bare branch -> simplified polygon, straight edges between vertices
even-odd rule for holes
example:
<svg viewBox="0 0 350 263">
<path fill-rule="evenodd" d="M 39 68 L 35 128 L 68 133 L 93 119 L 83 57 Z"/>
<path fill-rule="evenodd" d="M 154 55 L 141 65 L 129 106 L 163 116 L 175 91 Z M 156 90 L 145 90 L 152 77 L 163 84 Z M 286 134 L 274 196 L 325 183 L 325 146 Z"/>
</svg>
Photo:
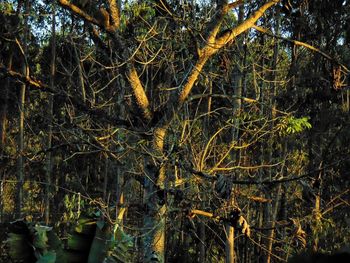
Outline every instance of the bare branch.
<svg viewBox="0 0 350 263">
<path fill-rule="evenodd" d="M 221 0 L 217 2 L 217 6 L 216 9 L 215 14 L 212 18 L 212 19 L 209 23 L 206 29 L 207 35 L 205 35 L 205 39 L 207 42 L 208 43 L 213 43 L 220 28 L 225 15 L 226 14 L 228 10 L 227 8 L 228 4 L 227 0 Z"/>
<path fill-rule="evenodd" d="M 344 69 L 346 73 L 350 73 L 350 70 L 344 65 L 340 63 L 330 56 L 324 52 L 317 48 L 311 45 L 304 42 L 299 41 L 287 38 L 281 36 L 275 35 L 267 29 L 263 28 L 259 26 L 254 25 L 251 27 L 255 29 L 258 31 L 271 37 L 272 37 L 285 41 L 292 43 L 295 45 L 300 46 L 302 46 L 318 53 L 327 59 L 337 64 L 342 68 Z"/>
<path fill-rule="evenodd" d="M 132 88 L 137 104 L 142 111 L 143 115 L 143 117 L 147 120 L 151 120 L 152 116 L 151 109 L 150 111 L 149 105 L 149 101 L 145 92 L 145 91 L 144 87 L 143 87 L 137 72 L 134 66 L 132 64 L 128 72 L 128 78 Z"/>
<path fill-rule="evenodd" d="M 188 96 L 203 67 L 207 61 L 211 56 L 217 52 L 224 46 L 240 34 L 252 27 L 257 20 L 261 17 L 268 8 L 276 4 L 280 0 L 272 0 L 261 7 L 249 18 L 245 22 L 229 31 L 225 34 L 219 38 L 216 38 L 219 29 L 224 15 L 228 12 L 228 3 L 224 4 L 222 3 L 218 5 L 219 10 L 216 12 L 219 12 L 216 18 L 212 22 L 212 30 L 208 38 L 208 42 L 205 47 L 202 48 L 199 53 L 200 56 L 197 62 L 193 68 L 181 92 L 180 92 L 178 101 L 180 104 L 183 103 Z M 240 1 L 234 2 L 239 6 Z M 232 2 L 231 6 L 234 4 Z"/>
<path fill-rule="evenodd" d="M 244 3 L 244 0 L 239 0 L 228 4 L 227 7 L 228 10 L 230 10 L 239 6 Z"/>
<path fill-rule="evenodd" d="M 58 0 L 60 5 L 64 8 L 68 10 L 73 12 L 76 15 L 82 18 L 87 21 L 96 25 L 102 27 L 102 26 L 98 20 L 92 16 L 88 14 L 77 6 L 73 4 L 69 1 L 65 0 Z"/>
<path fill-rule="evenodd" d="M 40 91 L 49 92 L 57 96 L 65 99 L 73 103 L 75 107 L 83 112 L 97 117 L 97 119 L 103 120 L 108 122 L 112 124 L 119 125 L 123 127 L 130 127 L 130 123 L 128 121 L 114 118 L 114 117 L 107 114 L 105 110 L 93 109 L 84 104 L 80 102 L 80 98 L 63 93 L 52 89 L 46 84 L 29 76 L 25 76 L 19 73 L 6 68 L 0 65 L 0 76 L 2 74 L 11 78 L 19 80 L 25 83 L 30 87 Z"/>
<path fill-rule="evenodd" d="M 0 73 L 1 73 L 9 77 L 20 80 L 21 82 L 25 83 L 30 86 L 41 89 L 42 90 L 54 93 L 54 91 L 50 89 L 48 85 L 45 84 L 38 80 L 36 80 L 27 75 L 27 76 L 22 75 L 22 74 L 12 70 L 5 68 L 7 67 L 0 66 Z"/>
<path fill-rule="evenodd" d="M 119 27 L 120 23 L 120 11 L 117 3 L 116 0 L 108 0 L 109 4 L 110 13 L 112 18 L 112 22 L 110 26 L 109 30 L 114 31 Z"/>
<path fill-rule="evenodd" d="M 281 0 L 273 0 L 266 3 L 257 10 L 253 15 L 238 26 L 232 29 L 227 32 L 222 36 L 217 39 L 216 39 L 215 43 L 214 48 L 218 50 L 228 43 L 229 42 L 235 39 L 236 37 L 249 29 L 254 26 L 255 22 L 261 17 L 263 16 L 267 9 L 278 3 Z"/>
</svg>

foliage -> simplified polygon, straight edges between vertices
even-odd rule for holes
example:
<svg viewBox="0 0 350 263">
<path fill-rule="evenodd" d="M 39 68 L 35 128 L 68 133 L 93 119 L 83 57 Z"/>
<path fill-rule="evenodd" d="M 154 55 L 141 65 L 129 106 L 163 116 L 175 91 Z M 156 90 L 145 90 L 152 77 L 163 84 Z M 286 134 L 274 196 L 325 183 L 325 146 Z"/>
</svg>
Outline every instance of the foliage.
<svg viewBox="0 0 350 263">
<path fill-rule="evenodd" d="M 67 240 L 63 239 L 59 239 L 52 227 L 41 225 L 34 223 L 22 221 L 17 221 L 12 223 L 8 237 L 5 243 L 9 251 L 9 255 L 12 260 L 16 260 L 24 262 L 49 263 L 62 262 L 129 262 L 133 262 L 131 251 L 134 242 L 131 236 L 127 235 L 117 223 L 111 228 L 107 222 L 99 221 L 96 217 L 86 216 L 81 216 L 78 221 L 76 226 L 70 233 Z"/>
<path fill-rule="evenodd" d="M 307 129 L 311 129 L 312 127 L 311 123 L 309 122 L 310 118 L 309 117 L 305 117 L 297 118 L 293 116 L 286 116 L 280 120 L 280 122 L 277 126 L 277 131 L 278 129 L 280 135 L 286 135 L 300 133 L 305 130 Z"/>
</svg>

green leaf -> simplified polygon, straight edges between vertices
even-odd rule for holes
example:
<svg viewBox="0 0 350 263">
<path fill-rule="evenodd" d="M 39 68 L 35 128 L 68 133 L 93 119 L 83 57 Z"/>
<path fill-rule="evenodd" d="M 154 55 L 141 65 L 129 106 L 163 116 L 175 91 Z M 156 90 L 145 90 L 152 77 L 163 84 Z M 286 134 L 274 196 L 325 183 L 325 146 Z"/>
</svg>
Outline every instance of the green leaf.
<svg viewBox="0 0 350 263">
<path fill-rule="evenodd" d="M 96 233 L 93 241 L 91 245 L 88 261 L 88 263 L 103 262 L 105 257 L 106 257 L 110 247 L 111 243 L 111 236 L 112 234 L 110 225 L 102 221 L 98 221 L 97 223 L 100 223 L 100 226 L 96 228 Z"/>
<path fill-rule="evenodd" d="M 95 233 L 96 224 L 96 220 L 93 218 L 82 216 L 79 219 L 77 224 L 75 228 L 75 231 L 78 233 L 92 235 Z"/>
<path fill-rule="evenodd" d="M 10 256 L 13 260 L 16 260 L 24 262 L 31 262 L 31 258 L 33 258 L 33 250 L 28 241 L 29 236 L 25 234 L 9 233 L 8 236 L 7 240 L 5 242 L 7 248 Z"/>
<path fill-rule="evenodd" d="M 44 255 L 40 257 L 36 263 L 56 263 L 56 253 L 52 251 L 48 251 L 48 252 L 44 254 Z"/>
<path fill-rule="evenodd" d="M 47 231 L 51 231 L 53 229 L 50 227 L 39 225 L 35 225 L 32 229 L 34 235 L 33 246 L 38 249 L 42 249 L 44 250 L 48 248 L 48 242 Z"/>
<path fill-rule="evenodd" d="M 75 233 L 72 233 L 69 237 L 67 243 L 67 248 L 71 250 L 84 251 L 89 251 L 90 249 L 91 243 L 93 238 L 92 237 L 92 236 Z"/>
<path fill-rule="evenodd" d="M 100 220 L 96 222 L 96 224 L 99 229 L 103 229 L 104 225 L 105 227 L 105 222 L 101 220 Z"/>
</svg>

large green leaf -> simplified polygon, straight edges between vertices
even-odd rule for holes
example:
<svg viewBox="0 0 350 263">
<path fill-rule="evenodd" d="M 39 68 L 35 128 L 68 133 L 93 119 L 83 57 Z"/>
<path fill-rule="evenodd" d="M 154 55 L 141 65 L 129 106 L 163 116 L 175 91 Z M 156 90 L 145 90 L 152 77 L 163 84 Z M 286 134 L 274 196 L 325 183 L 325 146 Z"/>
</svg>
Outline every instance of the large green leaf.
<svg viewBox="0 0 350 263">
<path fill-rule="evenodd" d="M 93 238 L 93 236 L 81 234 L 75 232 L 71 234 L 70 234 L 68 238 L 67 245 L 67 249 L 71 250 L 82 251 L 89 251 L 90 249 Z"/>
<path fill-rule="evenodd" d="M 77 225 L 67 239 L 65 250 L 62 243 L 52 228 L 42 225 L 24 222 L 16 222 L 13 233 L 9 233 L 6 243 L 9 250 L 9 254 L 13 260 L 21 262 L 32 263 L 69 263 L 128 262 L 132 262 L 132 255 L 130 251 L 133 246 L 133 238 L 125 233 L 117 224 L 113 226 L 101 220 L 97 221 L 95 217 L 81 217 Z"/>
<path fill-rule="evenodd" d="M 134 245 L 134 241 L 132 237 L 124 232 L 121 227 L 117 223 L 114 227 L 112 239 L 112 246 L 110 250 L 110 252 L 107 258 L 106 257 L 106 262 L 115 263 L 113 262 L 121 263 L 125 263 L 132 262 L 133 259 L 131 251 Z"/>
<path fill-rule="evenodd" d="M 66 263 L 67 261 L 66 254 L 64 250 L 63 249 L 63 245 L 61 241 L 53 230 L 47 233 L 49 247 L 51 251 L 55 251 L 56 255 L 56 262 L 59 263 Z"/>
<path fill-rule="evenodd" d="M 37 225 L 31 226 L 29 223 L 29 227 L 33 236 L 34 236 L 33 242 L 33 246 L 37 249 L 40 249 L 46 251 L 48 247 L 48 239 L 47 232 L 52 230 L 52 228 L 50 227 L 45 226 L 41 225 Z"/>
<path fill-rule="evenodd" d="M 56 253 L 52 251 L 49 251 L 43 255 L 38 259 L 36 263 L 55 263 L 59 261 L 56 261 Z"/>
<path fill-rule="evenodd" d="M 96 226 L 96 219 L 94 218 L 89 217 L 85 215 L 81 215 L 79 219 L 75 228 L 75 232 L 83 234 L 92 235 L 94 235 Z"/>
<path fill-rule="evenodd" d="M 28 227 L 28 223 L 22 220 L 17 221 L 13 222 L 9 225 L 9 231 L 7 239 L 5 242 L 6 248 L 8 249 L 8 253 L 11 259 L 15 261 L 25 262 L 29 263 L 37 261 L 35 260 L 33 247 L 31 244 L 32 239 L 31 234 Z"/>
<path fill-rule="evenodd" d="M 72 263 L 87 263 L 89 255 L 92 242 L 93 242 L 96 230 L 96 220 L 95 218 L 82 215 L 79 219 L 76 226 L 73 231 L 69 236 L 67 242 L 67 249 L 65 253 L 67 260 L 67 262 Z"/>
<path fill-rule="evenodd" d="M 5 242 L 6 246 L 8 250 L 9 255 L 13 260 L 18 261 L 31 263 L 29 262 L 35 262 L 33 252 L 34 252 L 32 247 L 29 242 L 30 238 L 29 236 L 25 234 L 9 233 L 8 236 L 7 240 Z"/>
<path fill-rule="evenodd" d="M 92 244 L 91 247 L 88 260 L 88 263 L 103 262 L 111 245 L 111 238 L 112 236 L 111 227 L 109 224 L 99 221 L 98 227 L 96 227 L 96 233 Z"/>
</svg>

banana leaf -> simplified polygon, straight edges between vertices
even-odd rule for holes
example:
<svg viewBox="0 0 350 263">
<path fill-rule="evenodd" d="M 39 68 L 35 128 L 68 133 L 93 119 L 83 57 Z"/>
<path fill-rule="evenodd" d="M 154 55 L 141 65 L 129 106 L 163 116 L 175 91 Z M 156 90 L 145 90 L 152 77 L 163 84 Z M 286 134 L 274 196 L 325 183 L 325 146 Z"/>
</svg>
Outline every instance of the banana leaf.
<svg viewBox="0 0 350 263">
<path fill-rule="evenodd" d="M 93 241 L 91 247 L 88 260 L 88 263 L 103 262 L 104 262 L 104 258 L 106 257 L 111 245 L 111 238 L 112 236 L 111 227 L 109 224 L 102 221 L 98 221 L 97 224 L 95 236 Z"/>
<path fill-rule="evenodd" d="M 15 261 L 23 262 L 34 263 L 36 260 L 34 256 L 34 252 L 33 248 L 30 244 L 30 236 L 29 236 L 25 234 L 9 233 L 8 236 L 7 240 L 5 242 L 6 248 L 8 249 L 8 253 L 11 259 Z"/>
<path fill-rule="evenodd" d="M 55 263 L 59 261 L 56 261 L 56 253 L 52 251 L 48 251 L 48 252 L 41 256 L 36 262 L 37 263 Z"/>
<path fill-rule="evenodd" d="M 12 260 L 16 262 L 37 263 L 89 263 L 108 262 L 113 263 L 126 262 L 134 262 L 131 251 L 134 244 L 133 238 L 125 233 L 118 224 L 112 225 L 101 220 L 97 221 L 96 217 L 85 217 L 80 218 L 76 226 L 68 237 L 65 248 L 60 240 L 52 228 L 42 225 L 20 221 L 14 222 L 5 242 Z"/>
</svg>

